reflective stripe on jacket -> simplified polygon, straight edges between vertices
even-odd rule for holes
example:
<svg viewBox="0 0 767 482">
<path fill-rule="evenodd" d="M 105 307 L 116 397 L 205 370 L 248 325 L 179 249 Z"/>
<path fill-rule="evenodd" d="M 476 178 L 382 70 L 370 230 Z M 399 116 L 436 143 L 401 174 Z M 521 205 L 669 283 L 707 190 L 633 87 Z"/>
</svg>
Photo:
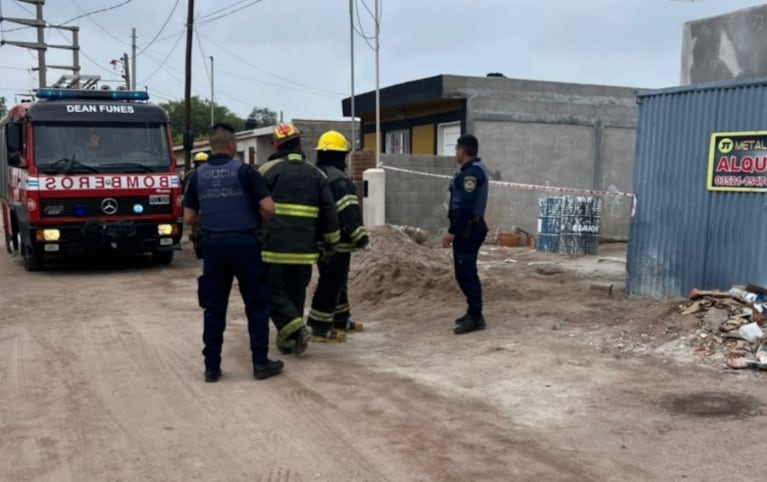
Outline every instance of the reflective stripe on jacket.
<svg viewBox="0 0 767 482">
<path fill-rule="evenodd" d="M 317 242 L 321 242 L 328 246 L 333 246 L 339 242 L 340 236 L 338 218 L 334 201 L 326 175 L 316 167 L 306 162 L 302 153 L 296 152 L 279 153 L 279 155 L 259 168 L 275 203 L 275 214 L 263 229 L 263 246 L 262 257 L 265 262 L 276 264 L 315 264 L 319 257 Z"/>
</svg>

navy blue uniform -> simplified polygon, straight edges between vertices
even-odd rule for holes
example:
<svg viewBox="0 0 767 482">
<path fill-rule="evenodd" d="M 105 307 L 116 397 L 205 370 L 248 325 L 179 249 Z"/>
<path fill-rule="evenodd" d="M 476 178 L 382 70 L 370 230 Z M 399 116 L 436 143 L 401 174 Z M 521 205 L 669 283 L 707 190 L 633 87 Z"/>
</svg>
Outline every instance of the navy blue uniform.
<svg viewBox="0 0 767 482">
<path fill-rule="evenodd" d="M 455 276 L 458 283 L 467 300 L 468 308 L 467 314 L 471 316 L 480 316 L 482 312 L 482 290 L 477 271 L 477 259 L 479 250 L 487 234 L 488 230 L 484 217 L 488 196 L 488 177 L 486 169 L 479 158 L 475 158 L 463 165 L 450 184 L 450 200 L 448 216 L 450 220 L 450 226 L 448 232 L 454 235 L 453 250 Z"/>
<path fill-rule="evenodd" d="M 222 154 L 212 154 L 206 164 L 199 167 L 191 174 L 184 198 L 184 207 L 200 212 L 200 224 L 206 241 L 203 257 L 203 273 L 198 279 L 198 295 L 200 307 L 204 309 L 203 353 L 207 372 L 220 370 L 223 335 L 225 330 L 228 301 L 234 277 L 238 280 L 240 292 L 245 306 L 253 365 L 266 364 L 269 343 L 268 302 L 269 279 L 267 270 L 261 258 L 261 246 L 256 234 L 260 225 L 259 202 L 270 194 L 260 175 L 253 169 L 239 161 Z"/>
</svg>

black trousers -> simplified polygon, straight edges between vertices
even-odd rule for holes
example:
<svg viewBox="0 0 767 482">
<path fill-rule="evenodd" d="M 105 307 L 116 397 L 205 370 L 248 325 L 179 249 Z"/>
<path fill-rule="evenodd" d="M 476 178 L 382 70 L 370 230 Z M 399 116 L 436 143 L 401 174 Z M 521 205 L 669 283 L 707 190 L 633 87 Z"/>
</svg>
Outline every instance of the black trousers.
<svg viewBox="0 0 767 482">
<path fill-rule="evenodd" d="M 270 264 L 269 314 L 277 331 L 277 342 L 278 346 L 284 345 L 286 340 L 303 327 L 303 314 L 306 298 L 306 289 L 311 279 L 312 265 Z"/>
<path fill-rule="evenodd" d="M 348 299 L 346 295 L 346 286 L 351 257 L 350 253 L 337 253 L 327 262 L 318 263 L 319 278 L 315 292 L 313 296 L 311 310 L 309 315 L 308 324 L 315 333 L 323 334 L 333 327 L 334 322 L 343 320 L 336 317 L 336 312 L 343 308 L 340 304 L 342 293 L 347 317 L 342 321 L 348 320 Z"/>
<path fill-rule="evenodd" d="M 206 248 L 203 261 L 203 273 L 198 279 L 198 291 L 199 305 L 204 309 L 203 348 L 206 370 L 213 371 L 220 369 L 223 338 L 226 325 L 226 316 L 233 279 L 237 278 L 241 295 L 245 306 L 253 365 L 266 363 L 269 343 L 268 302 L 269 278 L 266 266 L 261 262 L 261 247 L 255 236 L 239 235 L 221 239 L 211 239 Z"/>
<path fill-rule="evenodd" d="M 456 235 L 453 241 L 453 250 L 455 277 L 467 301 L 467 314 L 475 316 L 482 315 L 482 290 L 477 271 L 477 260 L 479 250 L 486 237 L 487 229 L 482 222 L 482 226 L 470 226 L 466 233 Z"/>
</svg>

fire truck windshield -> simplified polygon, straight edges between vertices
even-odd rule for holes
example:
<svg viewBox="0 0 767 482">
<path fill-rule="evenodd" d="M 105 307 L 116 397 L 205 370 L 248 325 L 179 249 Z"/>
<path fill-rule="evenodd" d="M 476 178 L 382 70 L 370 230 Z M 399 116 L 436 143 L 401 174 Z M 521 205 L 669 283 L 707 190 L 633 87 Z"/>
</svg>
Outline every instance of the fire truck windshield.
<svg viewBox="0 0 767 482">
<path fill-rule="evenodd" d="M 107 172 L 111 173 L 130 172 L 154 172 L 167 171 L 170 165 L 170 151 L 167 141 L 165 126 L 161 124 L 128 124 L 124 123 L 108 124 L 101 123 L 93 124 L 51 123 L 34 123 L 33 135 L 34 163 L 39 169 L 54 168 L 59 161 L 73 158 L 88 167 L 89 172 Z"/>
</svg>

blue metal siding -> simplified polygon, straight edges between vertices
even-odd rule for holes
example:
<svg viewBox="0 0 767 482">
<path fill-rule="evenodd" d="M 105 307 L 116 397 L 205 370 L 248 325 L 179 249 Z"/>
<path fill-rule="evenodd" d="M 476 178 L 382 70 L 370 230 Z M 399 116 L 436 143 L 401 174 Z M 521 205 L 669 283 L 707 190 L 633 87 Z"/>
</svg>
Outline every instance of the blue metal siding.
<svg viewBox="0 0 767 482">
<path fill-rule="evenodd" d="M 637 199 L 637 210 L 631 224 L 631 234 L 627 265 L 628 276 L 627 289 L 630 294 L 655 297 L 685 296 L 692 287 L 728 289 L 731 285 L 748 283 L 767 284 L 767 269 L 764 252 L 767 230 L 764 221 L 765 193 L 708 192 L 706 188 L 710 136 L 712 132 L 767 130 L 767 81 L 752 81 L 709 84 L 639 94 L 640 105 L 633 184 Z"/>
</svg>

